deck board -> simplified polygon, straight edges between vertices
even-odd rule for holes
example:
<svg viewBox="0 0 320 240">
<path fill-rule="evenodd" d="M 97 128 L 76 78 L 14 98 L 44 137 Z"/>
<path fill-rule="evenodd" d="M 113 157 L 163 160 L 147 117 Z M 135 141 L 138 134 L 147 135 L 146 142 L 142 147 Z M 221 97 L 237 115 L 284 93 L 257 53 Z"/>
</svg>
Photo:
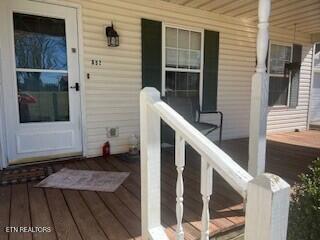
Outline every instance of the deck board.
<svg viewBox="0 0 320 240">
<path fill-rule="evenodd" d="M 112 212 L 126 228 L 130 235 L 135 238 L 140 236 L 141 234 L 140 220 L 127 205 L 120 203 L 124 203 L 115 195 L 117 194 L 113 193 L 100 192 L 99 194 L 105 203 L 109 207 Z M 103 170 L 103 168 L 93 160 L 85 160 L 86 163 L 91 170 Z"/>
<path fill-rule="evenodd" d="M 98 194 L 98 193 L 90 191 L 80 191 L 83 198 L 87 203 L 88 206 L 98 222 L 102 229 L 110 240 L 127 239 L 132 239 L 126 229 L 116 217 L 112 213 L 109 209 L 104 203 Z M 76 168 L 84 170 L 88 169 L 88 166 L 83 162 L 76 162 L 75 165 Z"/>
<path fill-rule="evenodd" d="M 29 183 L 28 185 L 29 195 L 30 207 L 32 226 L 44 226 L 49 227 L 54 230 L 51 216 L 44 191 L 43 189 L 33 187 L 35 183 Z M 41 232 L 33 234 L 33 240 L 56 240 L 57 236 L 55 231 L 53 231 L 49 232 L 41 233 Z"/>
<path fill-rule="evenodd" d="M 57 233 L 58 239 L 65 240 L 79 240 L 83 239 L 74 220 L 66 202 L 62 193 L 61 190 L 53 189 L 45 189 L 47 199 L 50 211 L 53 221 L 54 225 L 54 229 Z"/>
<path fill-rule="evenodd" d="M 11 187 L 10 185 L 8 186 L 1 186 L 0 189 L 0 239 L 7 240 L 9 239 L 9 235 L 5 230 L 4 232 L 5 227 L 9 226 L 10 219 L 10 215 L 11 195 Z"/>
<path fill-rule="evenodd" d="M 30 227 L 31 225 L 30 212 L 29 203 L 28 192 L 28 188 L 27 184 L 17 184 L 12 186 L 12 190 L 10 220 L 10 226 L 15 227 Z M 16 233 L 10 234 L 10 239 L 12 239 L 11 235 L 14 235 L 14 239 L 17 240 L 32 240 L 32 236 L 31 232 L 18 232 Z"/>
<path fill-rule="evenodd" d="M 101 158 L 96 158 L 77 161 L 73 160 L 66 162 L 52 164 L 55 170 L 61 169 L 62 167 L 108 171 L 127 171 L 131 173 L 128 178 L 114 193 L 33 188 L 34 183 L 13 185 L 0 187 L 0 225 L 2 229 L 10 224 L 12 226 L 49 226 L 53 227 L 53 232 L 47 235 L 39 234 L 22 234 L 10 233 L 10 239 L 7 234 L 0 230 L 0 239 L 11 240 L 21 239 L 78 240 L 134 240 L 141 240 L 141 209 L 140 166 L 139 162 L 126 162 L 116 156 L 112 156 L 106 160 Z M 315 143 L 320 143 L 320 132 L 304 133 L 272 136 L 268 137 L 266 170 L 278 174 L 290 183 L 298 181 L 297 175 L 307 170 L 307 166 L 320 154 L 320 147 Z M 210 204 L 210 229 L 212 235 L 244 225 L 244 216 L 242 198 L 216 173 L 214 179 L 214 189 Z M 200 191 L 200 157 L 188 147 L 184 176 L 185 189 L 184 198 L 184 211 L 183 224 L 187 240 L 192 240 L 200 239 L 202 201 Z M 175 229 L 176 225 L 175 206 L 176 197 L 175 193 L 177 172 L 174 163 L 174 153 L 172 149 L 162 151 L 161 186 L 162 222 L 170 239 L 175 239 Z M 245 168 L 247 167 L 248 153 L 248 139 L 237 139 L 223 142 L 222 147 L 232 158 Z M 312 135 L 312 141 L 308 138 Z"/>
</svg>

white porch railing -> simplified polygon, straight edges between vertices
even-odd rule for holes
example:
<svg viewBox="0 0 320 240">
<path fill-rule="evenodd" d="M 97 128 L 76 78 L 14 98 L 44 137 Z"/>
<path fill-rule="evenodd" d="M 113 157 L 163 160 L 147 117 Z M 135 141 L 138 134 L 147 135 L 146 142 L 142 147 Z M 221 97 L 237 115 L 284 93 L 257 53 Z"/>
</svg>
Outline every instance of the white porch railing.
<svg viewBox="0 0 320 240">
<path fill-rule="evenodd" d="M 209 239 L 209 223 L 210 219 L 209 210 L 209 203 L 212 192 L 212 175 L 213 169 L 219 173 L 246 201 L 246 213 L 245 240 L 285 240 L 286 238 L 289 203 L 290 186 L 279 177 L 271 174 L 263 174 L 255 178 L 242 168 L 218 147 L 196 129 L 166 103 L 161 100 L 159 92 L 153 88 L 145 88 L 141 91 L 140 98 L 141 155 L 141 180 L 142 194 L 141 198 L 142 216 L 142 239 L 163 240 L 168 239 L 163 227 L 161 225 L 161 203 L 160 170 L 161 166 L 160 153 L 160 119 L 164 120 L 175 132 L 176 136 L 175 163 L 177 168 L 176 203 L 176 214 L 177 220 L 176 235 L 176 239 L 184 239 L 184 232 L 182 223 L 183 213 L 183 194 L 184 190 L 183 177 L 183 171 L 185 164 L 185 142 L 191 145 L 201 156 L 201 191 L 203 202 L 201 240 Z"/>
</svg>

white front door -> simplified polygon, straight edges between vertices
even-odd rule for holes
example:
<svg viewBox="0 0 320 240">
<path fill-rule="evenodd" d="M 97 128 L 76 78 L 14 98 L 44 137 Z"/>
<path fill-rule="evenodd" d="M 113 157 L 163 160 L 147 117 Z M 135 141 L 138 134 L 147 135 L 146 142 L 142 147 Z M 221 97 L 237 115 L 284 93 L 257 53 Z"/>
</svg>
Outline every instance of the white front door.
<svg viewBox="0 0 320 240">
<path fill-rule="evenodd" d="M 79 65 L 77 23 L 76 9 L 72 8 L 43 3 L 24 0 L 1 0 L 0 5 L 1 17 L 0 26 L 1 66 L 5 111 L 7 147 L 7 153 L 9 164 L 30 161 L 35 161 L 59 157 L 82 155 L 81 122 L 79 80 Z"/>
</svg>

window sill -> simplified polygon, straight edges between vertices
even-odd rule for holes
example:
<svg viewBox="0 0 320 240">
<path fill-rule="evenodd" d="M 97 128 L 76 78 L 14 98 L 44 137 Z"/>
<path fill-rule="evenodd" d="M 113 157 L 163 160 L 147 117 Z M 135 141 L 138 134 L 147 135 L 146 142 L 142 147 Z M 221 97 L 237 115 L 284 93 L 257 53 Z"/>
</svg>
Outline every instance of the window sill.
<svg viewBox="0 0 320 240">
<path fill-rule="evenodd" d="M 278 105 L 280 106 L 274 106 L 270 107 L 269 105 L 268 110 L 269 111 L 278 111 L 289 110 L 293 110 L 297 109 L 298 106 L 294 107 L 290 107 L 287 105 L 280 105 L 282 106 Z"/>
<path fill-rule="evenodd" d="M 279 105 L 277 106 L 269 106 L 268 109 L 270 111 L 275 111 L 288 110 L 289 108 L 289 106 L 287 105 Z"/>
</svg>

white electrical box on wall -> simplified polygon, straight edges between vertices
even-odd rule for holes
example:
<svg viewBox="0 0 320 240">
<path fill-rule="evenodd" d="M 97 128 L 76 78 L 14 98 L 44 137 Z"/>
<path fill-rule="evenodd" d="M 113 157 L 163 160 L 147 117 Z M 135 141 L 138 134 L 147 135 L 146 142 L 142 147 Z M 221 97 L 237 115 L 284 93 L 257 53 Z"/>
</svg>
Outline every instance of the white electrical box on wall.
<svg viewBox="0 0 320 240">
<path fill-rule="evenodd" d="M 114 137 L 118 137 L 119 135 L 119 127 L 114 127 L 110 128 L 107 128 L 107 136 L 110 138 Z"/>
</svg>

